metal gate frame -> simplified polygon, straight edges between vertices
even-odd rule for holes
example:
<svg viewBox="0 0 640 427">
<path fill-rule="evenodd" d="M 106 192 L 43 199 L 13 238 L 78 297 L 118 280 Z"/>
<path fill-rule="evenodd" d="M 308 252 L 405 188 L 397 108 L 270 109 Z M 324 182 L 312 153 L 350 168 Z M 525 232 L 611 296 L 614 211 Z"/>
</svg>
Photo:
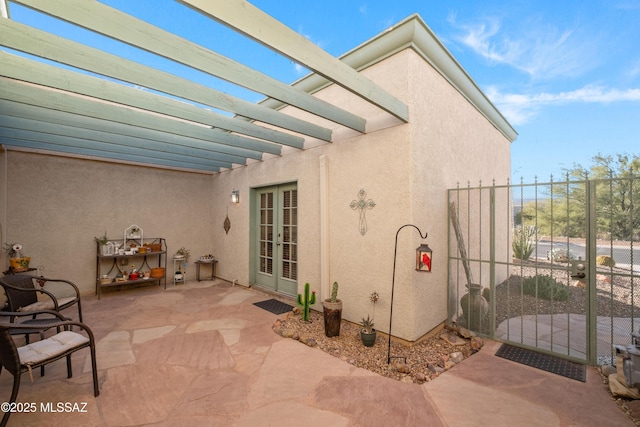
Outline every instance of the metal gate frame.
<svg viewBox="0 0 640 427">
<path fill-rule="evenodd" d="M 448 191 L 450 221 L 448 258 L 449 286 L 449 322 L 455 322 L 489 338 L 591 365 L 610 363 L 615 359 L 614 345 L 631 345 L 631 334 L 640 324 L 640 241 L 640 207 L 634 206 L 634 192 L 639 201 L 640 177 L 569 181 L 571 180 L 528 184 L 479 186 L 457 187 Z M 533 254 L 524 260 L 515 259 L 514 232 L 526 229 L 523 218 L 527 218 L 527 226 L 532 233 L 523 242 L 532 242 Z M 543 301 L 543 294 L 556 286 L 546 286 L 552 281 L 540 277 L 549 275 L 565 286 L 557 285 L 558 290 L 566 289 L 568 301 L 561 301 L 562 292 L 551 291 L 551 299 Z M 613 225 L 622 222 L 629 226 L 629 239 L 620 242 L 613 238 L 617 231 Z M 614 221 L 614 202 L 621 197 L 627 197 L 628 212 L 617 213 Z M 596 257 L 607 256 L 617 260 L 617 265 L 597 266 Z M 472 294 L 481 292 L 469 292 L 469 283 L 481 286 L 486 305 Z M 523 289 L 534 289 L 533 295 L 523 294 Z M 544 233 L 540 226 L 541 218 L 546 220 Z M 466 308 L 459 302 L 464 295 Z M 546 331 L 550 337 L 540 338 Z"/>
</svg>

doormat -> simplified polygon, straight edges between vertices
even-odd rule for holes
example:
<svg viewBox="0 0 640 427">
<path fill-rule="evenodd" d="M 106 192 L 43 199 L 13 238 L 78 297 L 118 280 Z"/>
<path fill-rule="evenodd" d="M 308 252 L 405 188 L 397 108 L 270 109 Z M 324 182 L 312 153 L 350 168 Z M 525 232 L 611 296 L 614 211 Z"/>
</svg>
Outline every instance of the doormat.
<svg viewBox="0 0 640 427">
<path fill-rule="evenodd" d="M 503 344 L 496 353 L 496 356 L 501 357 L 519 363 L 579 381 L 586 382 L 586 366 L 578 363 L 573 362 L 549 355 L 522 348 L 517 347 L 506 344 Z"/>
<path fill-rule="evenodd" d="M 273 299 L 269 299 L 261 302 L 254 303 L 254 305 L 275 314 L 282 314 L 290 311 L 294 308 L 292 306 L 277 300 Z"/>
</svg>

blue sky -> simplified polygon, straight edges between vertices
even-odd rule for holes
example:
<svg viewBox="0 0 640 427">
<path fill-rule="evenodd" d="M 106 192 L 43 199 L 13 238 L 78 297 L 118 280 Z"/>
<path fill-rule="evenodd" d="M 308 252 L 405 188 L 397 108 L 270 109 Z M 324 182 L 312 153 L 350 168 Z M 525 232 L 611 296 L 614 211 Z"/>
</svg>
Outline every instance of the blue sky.
<svg viewBox="0 0 640 427">
<path fill-rule="evenodd" d="M 537 176 L 539 181 L 562 178 L 562 169 L 578 164 L 588 166 L 595 154 L 613 155 L 617 153 L 640 154 L 640 0 L 564 1 L 508 1 L 362 0 L 252 0 L 251 3 L 284 23 L 335 56 L 343 54 L 413 13 L 417 12 L 519 133 L 519 137 L 512 145 L 512 180 L 530 182 Z M 243 39 L 221 25 L 211 25 L 208 20 L 172 1 L 161 0 L 103 0 L 108 4 L 197 42 L 289 84 L 305 75 L 306 70 L 253 42 Z M 164 61 L 98 36 L 91 35 L 11 5 L 12 18 L 72 38 L 81 38 L 85 43 L 156 66 Z M 264 97 L 196 72 L 170 65 L 173 72 L 213 86 L 224 91 L 256 102 Z M 508 176 L 495 176 L 497 184 L 505 183 Z"/>
</svg>

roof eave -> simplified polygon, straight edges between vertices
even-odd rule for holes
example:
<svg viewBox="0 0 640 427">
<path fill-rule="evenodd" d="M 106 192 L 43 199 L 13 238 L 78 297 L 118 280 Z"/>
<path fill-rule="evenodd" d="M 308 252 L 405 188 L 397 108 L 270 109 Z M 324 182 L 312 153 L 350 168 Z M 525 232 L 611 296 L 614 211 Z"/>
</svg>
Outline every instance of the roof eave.
<svg viewBox="0 0 640 427">
<path fill-rule="evenodd" d="M 518 134 L 510 124 L 453 56 L 440 41 L 419 15 L 414 14 L 371 39 L 341 56 L 341 60 L 355 69 L 360 71 L 389 57 L 407 48 L 411 48 L 429 63 L 497 129 L 511 142 L 517 139 Z M 308 93 L 314 93 L 333 83 L 318 74 L 312 73 L 291 84 Z M 281 102 L 269 97 L 260 103 L 274 109 L 280 109 L 286 105 Z"/>
</svg>

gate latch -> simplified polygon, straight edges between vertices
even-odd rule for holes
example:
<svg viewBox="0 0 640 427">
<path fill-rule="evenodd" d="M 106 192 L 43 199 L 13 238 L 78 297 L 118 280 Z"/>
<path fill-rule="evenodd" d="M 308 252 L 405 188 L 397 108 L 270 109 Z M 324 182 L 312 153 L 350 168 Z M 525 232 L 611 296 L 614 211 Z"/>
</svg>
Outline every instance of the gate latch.
<svg viewBox="0 0 640 427">
<path fill-rule="evenodd" d="M 586 277 L 586 262 L 580 259 L 576 260 L 578 261 L 572 261 L 572 267 L 571 278 L 576 279 L 578 280 L 583 279 Z"/>
</svg>

